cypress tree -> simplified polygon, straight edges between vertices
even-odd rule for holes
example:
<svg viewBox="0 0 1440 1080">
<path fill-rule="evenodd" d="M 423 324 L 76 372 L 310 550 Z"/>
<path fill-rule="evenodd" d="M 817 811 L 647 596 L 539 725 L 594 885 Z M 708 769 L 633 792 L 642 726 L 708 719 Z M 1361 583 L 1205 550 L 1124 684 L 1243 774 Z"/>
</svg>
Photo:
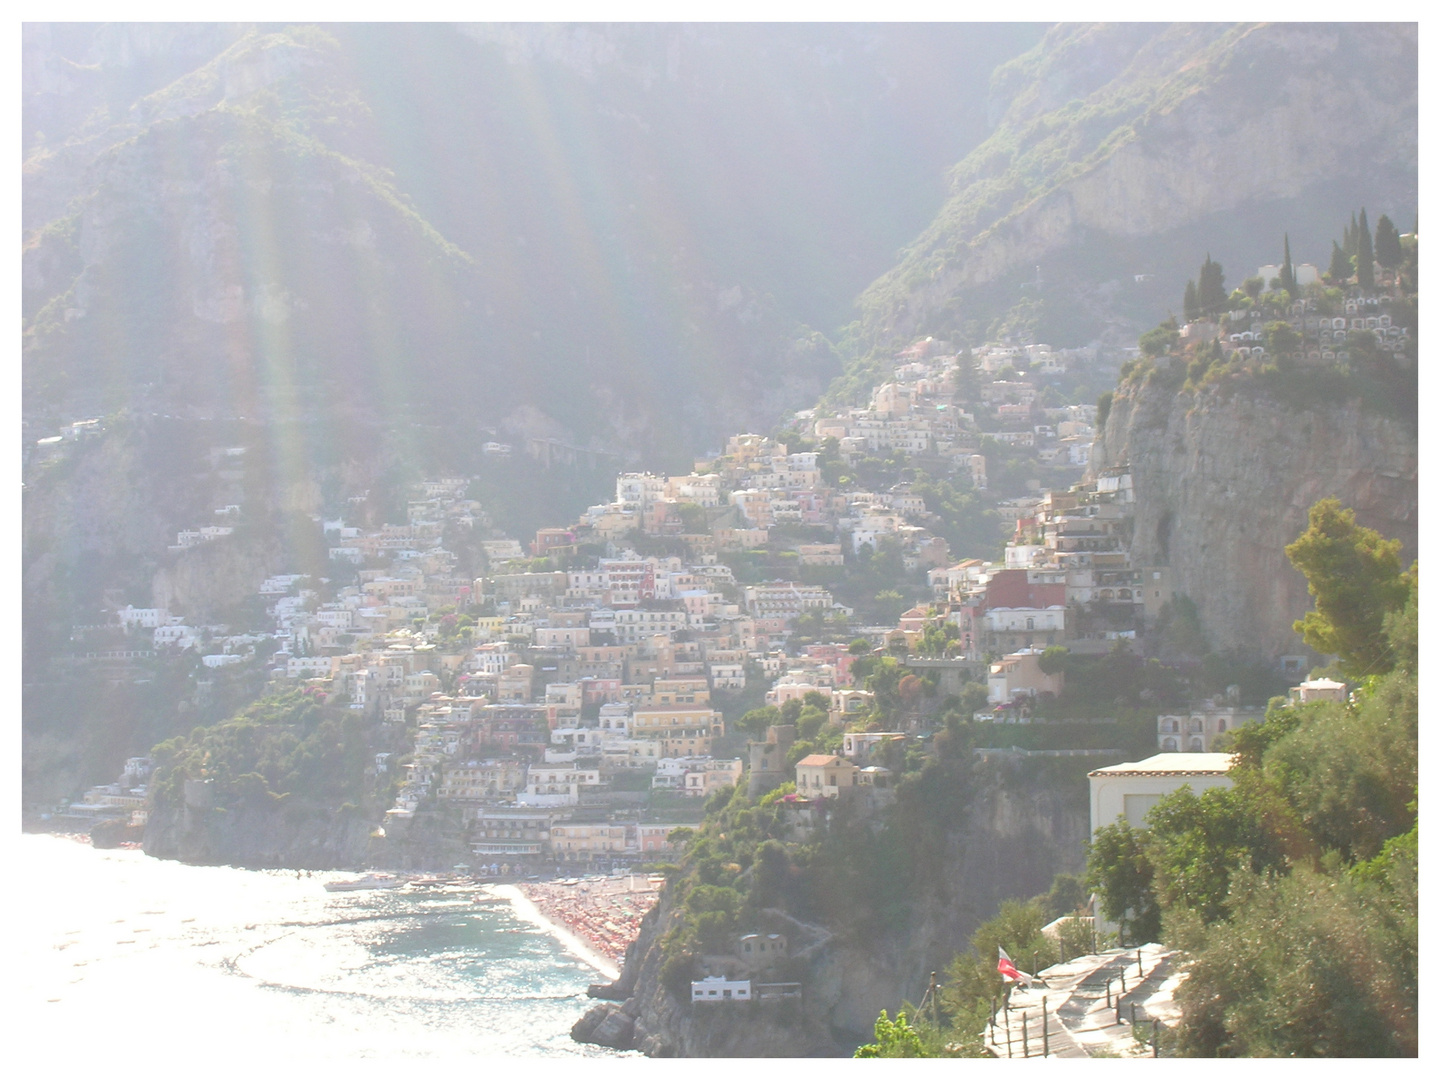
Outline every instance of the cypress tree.
<svg viewBox="0 0 1440 1080">
<path fill-rule="evenodd" d="M 1352 258 L 1356 255 L 1358 248 L 1358 224 L 1355 215 L 1352 211 L 1352 217 L 1349 226 L 1345 228 L 1342 244 L 1342 248 L 1346 256 Z"/>
<path fill-rule="evenodd" d="M 1202 314 L 1213 314 L 1224 310 L 1228 296 L 1224 290 L 1223 271 L 1221 264 L 1213 261 L 1208 253 L 1201 269 L 1197 293 L 1199 307 Z"/>
<path fill-rule="evenodd" d="M 1194 321 L 1200 316 L 1200 305 L 1195 281 L 1192 279 L 1187 282 L 1184 293 L 1183 307 L 1186 323 Z"/>
<path fill-rule="evenodd" d="M 1374 249 L 1375 259 L 1384 268 L 1392 270 L 1399 266 L 1403 256 L 1398 232 L 1388 216 L 1382 215 L 1377 223 L 1374 236 Z"/>
<path fill-rule="evenodd" d="M 1296 286 L 1288 239 L 1288 232 L 1284 238 L 1284 257 L 1279 276 L 1282 289 L 1289 293 L 1292 298 L 1296 296 L 1298 291 Z"/>
<path fill-rule="evenodd" d="M 1333 284 L 1342 285 L 1348 280 L 1353 271 L 1352 265 L 1339 244 L 1332 240 L 1332 252 L 1329 269 L 1327 273 Z"/>
<path fill-rule="evenodd" d="M 1361 209 L 1357 238 L 1356 267 L 1357 283 L 1366 291 L 1372 291 L 1374 287 L 1374 253 L 1373 244 L 1366 217 L 1365 208 Z"/>
</svg>

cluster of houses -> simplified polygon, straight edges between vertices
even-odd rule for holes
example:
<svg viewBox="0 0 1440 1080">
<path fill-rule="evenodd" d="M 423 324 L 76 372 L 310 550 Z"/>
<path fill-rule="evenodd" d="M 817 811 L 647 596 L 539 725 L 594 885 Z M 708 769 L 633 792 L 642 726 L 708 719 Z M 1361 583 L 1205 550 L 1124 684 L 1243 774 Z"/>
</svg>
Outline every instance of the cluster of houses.
<svg viewBox="0 0 1440 1080">
<path fill-rule="evenodd" d="M 57 808 L 58 812 L 83 821 L 93 822 L 109 819 L 123 819 L 135 826 L 143 826 L 148 819 L 148 779 L 153 769 L 153 763 L 149 757 L 132 757 L 126 760 L 123 771 L 114 782 L 90 787 L 79 800 Z"/>
<path fill-rule="evenodd" d="M 1194 320 L 1180 329 L 1182 341 L 1218 341 L 1225 355 L 1259 360 L 1267 356 L 1268 327 L 1277 322 L 1287 325 L 1299 338 L 1287 352 L 1290 359 L 1309 363 L 1344 362 L 1350 359 L 1348 343 L 1360 330 L 1371 334 L 1378 349 L 1395 355 L 1405 351 L 1409 343 L 1409 328 L 1398 325 L 1391 309 L 1398 298 L 1392 275 L 1377 275 L 1377 289 L 1367 292 L 1357 285 L 1349 286 L 1343 299 L 1337 303 L 1314 294 L 1293 299 L 1284 307 L 1263 303 L 1225 313 L 1217 319 Z M 1297 284 L 1302 287 L 1319 282 L 1318 271 L 1311 263 L 1295 266 Z M 1276 266 L 1261 266 L 1257 274 L 1266 282 L 1280 272 Z"/>
<path fill-rule="evenodd" d="M 628 472 L 617 477 L 615 501 L 590 507 L 570 529 L 540 529 L 531 548 L 536 555 L 573 551 L 582 543 L 621 543 L 633 533 L 683 540 L 697 564 L 687 571 L 695 580 L 685 591 L 688 605 L 701 611 L 721 600 L 703 594 L 732 579 L 716 555 L 767 545 L 777 525 L 822 526 L 837 535 L 834 542 L 797 542 L 791 550 L 800 566 L 837 566 L 843 564 L 847 547 L 837 538 L 844 534 L 852 553 L 889 535 L 901 542 L 907 566 L 938 565 L 947 560 L 946 544 L 919 523 L 927 516 L 924 500 L 899 484 L 884 492 L 839 491 L 823 479 L 816 451 L 789 453 L 786 444 L 765 436 L 746 434 L 731 436 L 721 456 L 696 462 L 695 471 L 680 477 Z M 835 606 L 825 590 L 790 581 L 746 588 L 744 605 L 750 614 L 782 620 L 810 609 Z"/>
<path fill-rule="evenodd" d="M 772 530 L 788 524 L 824 527 L 833 533 L 833 542 L 797 543 L 792 549 L 800 566 L 841 565 L 846 557 L 891 536 L 900 542 L 907 569 L 945 565 L 949 554 L 945 542 L 926 528 L 932 521 L 923 498 L 902 482 L 884 491 L 841 490 L 823 475 L 818 451 L 789 452 L 785 443 L 754 433 L 731 436 L 721 454 L 697 461 L 689 475 L 621 474 L 613 502 L 590 507 L 572 527 L 540 530 L 531 546 L 531 554 L 572 553 L 583 543 L 619 543 L 633 533 L 682 539 L 693 554 L 713 566 L 712 555 L 769 544 Z M 840 460 L 850 465 L 867 456 L 924 456 L 946 460 L 979 490 L 988 488 L 986 457 L 979 452 L 984 438 L 1033 451 L 1041 463 L 1069 468 L 1087 465 L 1095 418 L 1095 405 L 1039 406 L 1039 387 L 1016 374 L 1015 363 L 1030 371 L 1062 371 L 1082 354 L 1093 361 L 1093 350 L 1056 351 L 1047 346 L 988 345 L 967 359 L 973 378 L 962 377 L 962 360 L 945 343 L 929 338 L 899 353 L 891 378 L 874 388 L 867 408 L 843 407 L 824 417 L 809 409 L 795 414 L 795 421 L 818 442 L 832 441 Z M 824 602 L 816 593 L 811 606 Z"/>
<path fill-rule="evenodd" d="M 1064 673 L 1044 671 L 1040 661 L 1047 647 L 1064 646 L 1073 653 L 1104 654 L 1120 640 L 1135 640 L 1173 597 L 1167 568 L 1137 565 L 1127 545 L 1135 506 L 1130 472 L 1123 466 L 1072 486 L 1067 492 L 1051 491 L 1034 498 L 1012 500 L 1000 510 L 1014 520 L 1014 531 L 999 562 L 970 559 L 929 571 L 933 600 L 904 613 L 886 645 L 902 639 L 910 652 L 920 648 L 928 628 L 938 623 L 954 626 L 943 655 L 961 669 L 988 663 L 989 701 L 1002 713 L 1042 694 L 1060 694 Z"/>
<path fill-rule="evenodd" d="M 119 611 L 122 627 L 147 634 L 155 652 L 195 651 L 208 669 L 263 661 L 271 676 L 298 681 L 324 701 L 417 732 L 409 755 L 377 754 L 373 771 L 399 783 L 386 828 L 397 828 L 432 804 L 459 808 L 476 854 L 518 865 L 534 861 L 617 863 L 667 849 L 674 823 L 646 824 L 654 796 L 702 799 L 747 777 L 753 793 L 793 779 L 797 809 L 832 798 L 884 805 L 904 732 L 846 732 L 842 752 L 787 761 L 795 727 L 781 723 L 740 751 L 713 696 L 738 693 L 762 679 L 768 705 L 821 705 L 839 727 L 873 713 L 874 695 L 855 682 L 849 646 L 832 642 L 787 646 L 797 618 L 814 613 L 852 616 L 824 587 L 799 581 L 738 582 L 725 555 L 768 543 L 789 524 L 825 527 L 831 537 L 793 545 L 799 566 L 839 566 L 884 537 L 895 537 L 909 570 L 927 569 L 933 599 L 902 614 L 897 625 L 852 629 L 953 694 L 968 681 L 986 682 L 994 718 L 1023 719 L 1034 697 L 1063 690 L 1063 675 L 1040 662 L 1048 646 L 1100 653 L 1141 632 L 1171 597 L 1167 571 L 1133 564 L 1126 545 L 1134 496 L 1128 471 L 1115 470 L 1069 488 L 1002 502 L 998 511 L 1015 526 L 1002 560 L 952 562 L 921 497 L 903 483 L 882 491 L 843 490 L 825 479 L 816 451 L 792 453 L 776 438 L 741 433 L 683 477 L 621 472 L 612 502 L 591 507 L 570 526 L 540 529 L 527 545 L 496 533 L 462 477 L 428 479 L 414 487 L 404 522 L 363 529 L 340 519 L 322 521 L 331 560 L 356 565 L 355 583 L 336 589 L 299 574 L 273 574 L 258 587 L 271 624 L 264 632 L 235 634 L 226 627 L 192 625 L 163 607 Z M 1093 432 L 1093 405 L 1039 410 L 1034 387 L 1013 370 L 1059 371 L 1094 356 L 1042 346 L 989 345 L 963 360 L 928 338 L 899 355 L 892 378 L 874 389 L 869 407 L 798 419 L 848 461 L 879 453 L 940 455 L 983 488 L 986 462 L 973 451 L 981 434 L 1082 464 Z M 1203 751 L 1233 718 L 1214 710 L 1158 721 L 1161 747 Z M 441 539 L 456 526 L 484 535 L 485 574 L 463 575 Z M 678 539 L 682 555 L 639 555 L 635 535 Z M 219 537 L 227 525 L 181 532 L 179 548 Z M 1004 429 L 978 433 L 967 395 Z M 244 448 L 218 449 L 211 464 L 233 470 Z M 232 504 L 215 511 L 221 519 L 239 516 Z M 926 646 L 944 628 L 940 654 Z"/>
<path fill-rule="evenodd" d="M 1094 350 L 1053 350 L 1047 345 L 986 345 L 965 361 L 972 365 L 972 378 L 965 379 L 961 359 L 956 354 L 943 354 L 946 344 L 928 338 L 901 353 L 891 380 L 875 388 L 867 408 L 839 408 L 832 417 L 801 413 L 799 418 L 811 420 L 811 430 L 817 439 L 836 438 L 841 456 L 849 461 L 865 455 L 896 453 L 906 456 L 927 455 L 949 460 L 953 470 L 967 473 L 976 489 L 987 489 L 986 457 L 979 452 L 983 438 L 1014 446 L 1034 448 L 1041 463 L 1076 466 L 1086 465 L 1094 431 L 1094 405 L 1038 406 L 1039 387 L 1017 372 L 1058 373 L 1080 356 L 1094 360 Z M 983 405 L 989 428 L 982 431 L 975 407 Z"/>
</svg>

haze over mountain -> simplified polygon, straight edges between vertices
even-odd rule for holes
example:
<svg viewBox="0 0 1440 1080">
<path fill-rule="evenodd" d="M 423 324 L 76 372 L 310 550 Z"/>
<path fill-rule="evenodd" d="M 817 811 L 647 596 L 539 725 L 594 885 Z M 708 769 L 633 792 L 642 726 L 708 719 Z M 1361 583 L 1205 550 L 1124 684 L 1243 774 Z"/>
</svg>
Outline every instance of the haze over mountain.
<svg viewBox="0 0 1440 1080">
<path fill-rule="evenodd" d="M 990 70 L 1039 39 L 1039 26 L 445 26 L 51 25 L 27 26 L 24 60 L 26 407 L 29 418 L 103 412 L 127 405 L 194 416 L 363 416 L 557 437 L 638 458 L 658 454 L 679 461 L 736 429 L 771 425 L 784 409 L 808 406 L 840 366 L 824 336 L 851 317 L 853 298 L 925 224 L 943 200 L 943 170 L 983 139 Z"/>
<path fill-rule="evenodd" d="M 1296 260 L 1326 266 L 1336 224 L 1363 204 L 1411 228 L 1417 204 L 1417 29 L 1414 24 L 1145 24 L 1059 24 L 1030 51 L 995 70 L 990 93 L 991 136 L 949 171 L 950 196 L 931 224 L 860 300 L 867 342 L 892 342 L 928 332 L 977 341 L 1000 334 L 1067 347 L 1101 339 L 1128 344 L 1176 306 L 1181 287 L 1208 250 L 1228 266 L 1232 288 L 1262 264 L 1280 262 L 1285 232 Z"/>
</svg>

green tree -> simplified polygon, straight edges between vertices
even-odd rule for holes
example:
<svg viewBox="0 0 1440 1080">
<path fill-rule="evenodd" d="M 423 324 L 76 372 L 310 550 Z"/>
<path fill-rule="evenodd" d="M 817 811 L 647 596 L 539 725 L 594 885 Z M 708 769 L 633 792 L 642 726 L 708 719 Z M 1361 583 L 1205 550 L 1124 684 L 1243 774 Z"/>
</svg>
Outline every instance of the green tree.
<svg viewBox="0 0 1440 1080">
<path fill-rule="evenodd" d="M 1198 306 L 1203 315 L 1217 315 L 1225 309 L 1227 294 L 1224 288 L 1223 268 L 1218 262 L 1214 262 L 1207 253 L 1205 261 L 1201 268 L 1197 292 Z"/>
<path fill-rule="evenodd" d="M 1100 395 L 1097 401 L 1096 426 L 1098 431 L 1104 428 L 1113 404 L 1113 391 L 1106 391 Z"/>
<path fill-rule="evenodd" d="M 1355 259 L 1357 283 L 1363 289 L 1368 292 L 1375 288 L 1374 273 L 1374 248 L 1366 217 L 1366 210 L 1362 208 L 1360 215 L 1356 240 L 1356 250 Z"/>
<path fill-rule="evenodd" d="M 1413 673 L 1400 669 L 1361 690 L 1357 706 L 1323 703 L 1286 711 L 1299 715 L 1263 752 L 1263 773 L 1274 789 L 1283 791 L 1290 811 L 1314 849 L 1337 852 L 1344 861 L 1373 858 L 1388 839 L 1412 827 L 1416 819 L 1413 805 L 1418 781 L 1418 688 Z"/>
<path fill-rule="evenodd" d="M 801 709 L 796 719 L 797 734 L 800 739 L 810 740 L 814 739 L 828 719 L 827 711 L 806 703 Z"/>
<path fill-rule="evenodd" d="M 956 394 L 961 401 L 968 402 L 979 400 L 981 389 L 980 373 L 972 352 L 968 346 L 957 356 L 956 381 Z"/>
<path fill-rule="evenodd" d="M 1265 281 L 1258 275 L 1245 279 L 1242 283 L 1240 287 L 1243 292 L 1253 302 L 1258 301 L 1260 297 L 1265 290 Z"/>
<path fill-rule="evenodd" d="M 1259 873 L 1283 865 L 1284 858 L 1251 794 L 1252 785 L 1229 788 L 1210 788 L 1197 795 L 1186 786 L 1160 800 L 1146 816 L 1150 829 L 1144 836 L 1145 853 L 1154 871 L 1153 886 L 1163 909 L 1187 908 L 1196 912 L 1207 925 L 1226 917 L 1231 873 L 1239 868 Z"/>
<path fill-rule="evenodd" d="M 750 710 L 739 718 L 739 726 L 753 738 L 763 740 L 767 727 L 782 723 L 780 710 L 774 706 L 764 706 L 759 708 Z"/>
<path fill-rule="evenodd" d="M 1056 875 L 1052 882 L 1051 888 L 1044 898 L 1043 902 L 1046 917 L 1051 920 L 1076 913 L 1086 906 L 1089 894 L 1083 879 L 1075 875 L 1062 873 Z"/>
<path fill-rule="evenodd" d="M 1404 256 L 1398 232 L 1388 216 L 1382 215 L 1376 225 L 1374 239 L 1374 259 L 1383 267 L 1390 270 L 1398 268 Z"/>
<path fill-rule="evenodd" d="M 1177 1050 L 1184 1056 L 1229 1057 L 1346 1057 L 1415 1056 L 1418 1048 L 1415 862 L 1404 858 L 1386 885 L 1368 889 L 1302 867 L 1285 876 L 1238 875 L 1232 887 L 1233 920 L 1201 929 L 1196 923 L 1182 928 L 1176 941 L 1190 953 L 1189 975 L 1175 995 L 1184 1013 Z"/>
<path fill-rule="evenodd" d="M 1278 363 L 1293 362 L 1294 354 L 1300 349 L 1303 338 L 1288 323 L 1277 320 L 1268 324 L 1264 331 L 1266 352 L 1275 358 Z"/>
<path fill-rule="evenodd" d="M 1298 294 L 1288 239 L 1288 232 L 1284 238 L 1284 254 L 1280 274 L 1280 287 L 1293 296 Z"/>
<path fill-rule="evenodd" d="M 969 719 L 973 718 L 973 714 L 986 708 L 989 702 L 988 693 L 988 687 L 985 683 L 972 681 L 964 684 L 959 695 L 959 709 Z"/>
<path fill-rule="evenodd" d="M 1284 550 L 1292 564 L 1305 575 L 1316 607 L 1293 625 L 1307 645 L 1324 654 L 1339 656 L 1345 674 L 1358 678 L 1391 670 L 1395 660 L 1384 628 L 1386 615 L 1403 608 L 1410 594 L 1413 578 L 1402 569 L 1399 540 L 1388 540 L 1375 531 L 1356 524 L 1354 511 L 1327 497 L 1310 508 L 1308 529 Z"/>
<path fill-rule="evenodd" d="M 1055 645 L 1046 648 L 1039 659 L 1038 664 L 1043 673 L 1049 675 L 1064 671 L 1068 664 L 1069 650 L 1066 646 Z"/>
<path fill-rule="evenodd" d="M 858 1047 L 853 1056 L 857 1058 L 917 1058 L 934 1056 L 925 1049 L 919 1032 L 910 1026 L 904 1011 L 898 1012 L 894 1021 L 889 1020 L 886 1009 L 882 1011 L 876 1021 L 874 1029 L 875 1042 Z"/>
<path fill-rule="evenodd" d="M 1144 836 L 1123 818 L 1097 830 L 1091 844 L 1087 867 L 1087 885 L 1100 896 L 1102 916 L 1119 925 L 1122 941 L 1145 943 L 1159 938 L 1161 913 L 1154 886 L 1155 870 L 1145 849 Z"/>
<path fill-rule="evenodd" d="M 1200 316 L 1200 306 L 1196 282 L 1192 279 L 1187 281 L 1183 299 L 1183 309 L 1184 317 L 1187 323 L 1197 320 Z"/>
<path fill-rule="evenodd" d="M 1177 348 L 1179 341 L 1178 325 L 1172 316 L 1140 337 L 1139 344 L 1142 354 L 1148 357 L 1159 357 Z"/>
<path fill-rule="evenodd" d="M 893 657 L 885 656 L 877 659 L 866 679 L 866 688 L 875 695 L 876 702 L 886 717 L 892 716 L 902 705 L 899 689 L 899 684 L 908 671 Z"/>
<path fill-rule="evenodd" d="M 1060 960 L 1057 946 L 1040 931 L 1050 921 L 1044 897 L 1024 901 L 1013 899 L 1003 901 L 997 914 L 977 928 L 970 940 L 968 951 L 957 955 L 946 970 L 940 995 L 941 1008 L 951 1020 L 954 1035 L 960 1040 L 973 1039 L 988 1020 L 991 1003 L 1002 998 L 1005 992 L 1005 984 L 997 969 L 998 948 L 1004 948 L 1021 970 L 1041 969 Z"/>
<path fill-rule="evenodd" d="M 1326 276 L 1333 284 L 1342 284 L 1350 278 L 1354 271 L 1350 259 L 1338 243 L 1332 241 L 1332 251 L 1330 263 Z"/>
</svg>

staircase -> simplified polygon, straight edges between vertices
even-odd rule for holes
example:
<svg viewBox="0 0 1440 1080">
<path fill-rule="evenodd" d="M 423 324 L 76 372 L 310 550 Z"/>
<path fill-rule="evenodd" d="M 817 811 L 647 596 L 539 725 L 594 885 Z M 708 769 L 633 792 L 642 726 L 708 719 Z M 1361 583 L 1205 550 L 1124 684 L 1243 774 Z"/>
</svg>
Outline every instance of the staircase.
<svg viewBox="0 0 1440 1080">
<path fill-rule="evenodd" d="M 1158 1022 L 1161 1029 L 1179 1020 L 1172 993 L 1183 977 L 1177 970 L 1175 952 L 1153 943 L 1136 949 L 1114 950 L 1084 956 L 1044 969 L 1030 988 L 1014 986 L 1007 1007 L 997 1008 L 993 1023 L 983 1032 L 987 1051 L 995 1057 L 1136 1057 L 1152 1055 L 1151 1038 Z"/>
</svg>

